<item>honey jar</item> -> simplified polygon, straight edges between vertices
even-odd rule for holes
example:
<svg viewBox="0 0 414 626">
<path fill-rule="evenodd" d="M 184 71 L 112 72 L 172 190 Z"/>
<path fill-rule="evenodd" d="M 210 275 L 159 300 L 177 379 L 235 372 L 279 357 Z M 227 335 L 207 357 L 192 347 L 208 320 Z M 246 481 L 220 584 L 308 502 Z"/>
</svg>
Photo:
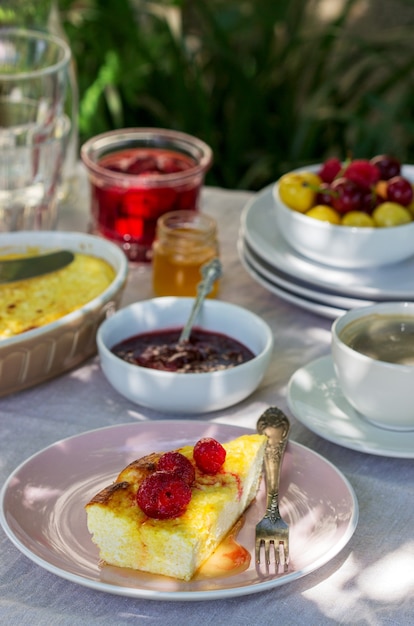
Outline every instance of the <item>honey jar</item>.
<svg viewBox="0 0 414 626">
<path fill-rule="evenodd" d="M 220 254 L 217 237 L 217 226 L 215 220 L 211 217 L 198 211 L 190 210 L 181 210 L 166 213 L 157 220 L 156 235 L 153 245 L 152 273 L 154 294 L 158 296 L 184 296 L 193 297 L 197 295 L 197 286 L 202 278 L 200 268 L 207 262 Z M 208 297 L 213 297 L 217 295 L 218 287 L 218 281 L 216 281 Z"/>
</svg>

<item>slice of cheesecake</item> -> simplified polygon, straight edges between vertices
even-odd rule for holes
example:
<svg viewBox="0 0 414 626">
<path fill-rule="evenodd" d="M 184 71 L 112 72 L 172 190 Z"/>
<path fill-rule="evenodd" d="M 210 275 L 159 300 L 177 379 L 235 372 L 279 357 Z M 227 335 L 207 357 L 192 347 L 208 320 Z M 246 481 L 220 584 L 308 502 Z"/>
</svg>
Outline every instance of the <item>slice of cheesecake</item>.
<svg viewBox="0 0 414 626">
<path fill-rule="evenodd" d="M 137 503 L 137 492 L 144 479 L 156 471 L 161 454 L 153 453 L 134 462 L 122 470 L 115 482 L 98 493 L 86 506 L 88 528 L 100 551 L 100 557 L 107 564 L 139 570 L 155 574 L 160 574 L 184 580 L 190 580 L 201 565 L 212 553 L 255 497 L 259 486 L 262 469 L 264 451 L 267 439 L 264 435 L 251 434 L 242 436 L 227 443 L 222 444 L 226 451 L 226 458 L 220 470 L 214 474 L 206 474 L 199 470 L 193 458 L 193 446 L 187 446 L 177 450 L 193 463 L 195 470 L 195 479 L 191 486 L 191 499 L 183 513 L 172 519 L 156 519 L 147 516 Z"/>
</svg>

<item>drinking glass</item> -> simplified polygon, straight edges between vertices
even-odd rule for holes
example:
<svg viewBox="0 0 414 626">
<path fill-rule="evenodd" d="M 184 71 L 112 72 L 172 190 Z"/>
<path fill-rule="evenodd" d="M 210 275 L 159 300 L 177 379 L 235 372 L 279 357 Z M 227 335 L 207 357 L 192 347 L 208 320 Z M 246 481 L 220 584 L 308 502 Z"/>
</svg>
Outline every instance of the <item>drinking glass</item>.
<svg viewBox="0 0 414 626">
<path fill-rule="evenodd" d="M 206 173 L 212 163 L 212 151 L 209 146 L 196 137 L 174 130 L 151 128 L 127 128 L 104 133 L 91 138 L 81 147 L 81 157 L 87 169 L 91 189 L 92 231 L 114 241 L 123 249 L 130 261 L 148 263 L 152 256 L 152 244 L 155 236 L 157 220 L 162 215 L 173 210 L 197 210 L 200 192 Z"/>
<path fill-rule="evenodd" d="M 0 28 L 0 232 L 20 230 L 49 230 L 57 225 L 57 194 L 71 126 L 71 120 L 65 109 L 69 86 L 70 49 L 64 40 L 49 34 L 17 28 Z"/>
</svg>

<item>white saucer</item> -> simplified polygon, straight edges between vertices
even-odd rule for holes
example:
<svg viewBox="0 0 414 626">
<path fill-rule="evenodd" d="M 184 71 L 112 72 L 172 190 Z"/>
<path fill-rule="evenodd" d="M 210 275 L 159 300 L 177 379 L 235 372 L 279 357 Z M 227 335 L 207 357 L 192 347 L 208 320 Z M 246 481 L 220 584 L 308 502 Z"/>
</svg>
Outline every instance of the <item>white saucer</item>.
<svg viewBox="0 0 414 626">
<path fill-rule="evenodd" d="M 240 238 L 238 245 L 239 256 L 242 264 L 245 269 L 254 280 L 261 285 L 268 291 L 282 299 L 301 308 L 331 319 L 335 319 L 344 314 L 346 310 L 325 304 L 313 299 L 306 298 L 279 286 L 265 277 L 252 266 L 244 253 L 242 240 Z"/>
<path fill-rule="evenodd" d="M 303 424 L 316 434 L 327 440 L 348 448 L 362 452 L 383 456 L 405 458 L 414 458 L 414 431 L 402 432 L 383 429 L 372 424 L 365 420 L 363 416 L 354 410 L 342 394 L 334 370 L 333 362 L 331 356 L 326 356 L 318 359 L 297 370 L 290 379 L 288 387 L 288 405 L 294 416 Z"/>
<path fill-rule="evenodd" d="M 272 184 L 254 196 L 244 208 L 241 218 L 241 234 L 252 250 L 272 267 L 287 274 L 295 281 L 303 281 L 314 287 L 327 290 L 339 295 L 376 300 L 414 300 L 414 256 L 404 262 L 387 265 L 377 269 L 363 270 L 342 270 L 310 261 L 295 251 L 287 243 L 278 230 L 272 196 Z"/>
<path fill-rule="evenodd" d="M 247 263 L 264 278 L 275 285 L 307 299 L 311 299 L 330 306 L 345 310 L 372 304 L 375 301 L 359 298 L 353 298 L 340 295 L 313 287 L 311 287 L 307 284 L 293 279 L 287 275 L 273 268 L 250 249 L 246 241 L 240 239 L 239 244 L 241 251 Z"/>
</svg>

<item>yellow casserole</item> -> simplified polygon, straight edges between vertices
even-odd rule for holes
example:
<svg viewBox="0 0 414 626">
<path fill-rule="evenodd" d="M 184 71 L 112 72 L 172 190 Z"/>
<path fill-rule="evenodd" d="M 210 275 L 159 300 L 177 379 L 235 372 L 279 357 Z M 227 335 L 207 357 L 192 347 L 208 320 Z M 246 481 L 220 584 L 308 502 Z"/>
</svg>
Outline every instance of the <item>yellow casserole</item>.
<svg viewBox="0 0 414 626">
<path fill-rule="evenodd" d="M 105 291 L 115 278 L 115 271 L 112 266 L 102 259 L 86 254 L 75 253 L 74 261 L 64 268 L 42 276 L 0 285 L 0 339 L 4 339 L 48 324 L 83 306 Z M 9 259 L 20 255 L 2 255 L 0 260 Z M 33 254 L 39 254 L 34 250 Z M 32 256 L 31 252 L 26 256 Z"/>
</svg>

